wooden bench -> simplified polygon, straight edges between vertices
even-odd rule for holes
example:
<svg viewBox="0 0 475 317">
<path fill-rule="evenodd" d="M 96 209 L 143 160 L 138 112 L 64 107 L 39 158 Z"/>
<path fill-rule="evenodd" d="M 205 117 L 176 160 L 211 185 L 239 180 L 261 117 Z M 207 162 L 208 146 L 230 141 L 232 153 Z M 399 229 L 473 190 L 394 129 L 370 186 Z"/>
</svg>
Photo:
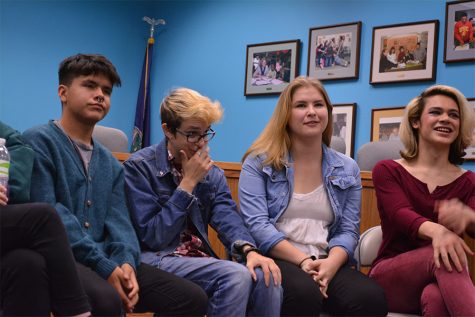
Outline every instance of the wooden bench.
<svg viewBox="0 0 475 317">
<path fill-rule="evenodd" d="M 362 188 L 361 218 L 360 227 L 360 234 L 371 227 L 372 227 L 380 224 L 379 211 L 378 213 L 377 202 L 372 177 L 372 173 L 369 171 L 361 171 Z M 223 162 L 215 162 L 216 165 L 223 169 L 233 198 L 239 206 L 238 195 L 238 185 L 241 168 L 241 163 Z M 209 239 L 212 245 L 213 249 L 220 258 L 227 259 L 227 254 L 225 249 L 219 240 L 215 231 L 209 226 Z M 475 261 L 474 257 L 469 257 L 469 272 L 473 282 L 475 283 Z M 468 237 L 469 236 L 464 236 L 464 240 L 471 249 L 475 251 L 475 240 Z M 128 153 L 113 153 L 115 157 L 116 157 L 122 162 L 128 158 L 130 154 Z M 363 269 L 363 271 L 367 271 L 367 269 Z"/>
</svg>

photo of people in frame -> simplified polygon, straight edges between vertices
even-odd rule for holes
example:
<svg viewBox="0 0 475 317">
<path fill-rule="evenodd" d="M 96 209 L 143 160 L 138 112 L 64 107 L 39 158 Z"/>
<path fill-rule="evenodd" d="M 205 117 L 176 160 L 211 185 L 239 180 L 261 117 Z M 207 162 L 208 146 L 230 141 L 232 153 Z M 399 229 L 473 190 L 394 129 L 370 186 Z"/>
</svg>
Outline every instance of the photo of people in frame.
<svg viewBox="0 0 475 317">
<path fill-rule="evenodd" d="M 383 141 L 398 140 L 399 138 L 399 129 L 402 119 L 401 117 L 388 117 L 384 118 L 381 118 L 379 124 L 379 141 Z"/>
<path fill-rule="evenodd" d="M 345 113 L 339 113 L 337 114 L 333 114 L 333 129 L 332 136 L 340 137 L 346 140 L 347 122 L 347 114 Z"/>
<path fill-rule="evenodd" d="M 347 67 L 350 65 L 351 55 L 351 33 L 339 33 L 337 34 L 325 35 L 317 36 L 316 41 L 317 44 L 316 49 L 316 55 L 314 67 L 321 69 L 329 69 L 341 67 Z"/>
<path fill-rule="evenodd" d="M 389 72 L 423 70 L 428 66 L 426 64 L 427 54 L 428 32 L 421 32 L 419 33 L 413 33 L 384 36 L 381 39 L 381 45 L 382 49 L 379 62 L 379 73 Z"/>
<path fill-rule="evenodd" d="M 444 63 L 475 61 L 475 0 L 461 0 L 459 1 L 450 1 L 446 3 L 444 39 Z"/>
<path fill-rule="evenodd" d="M 290 79 L 291 62 L 292 50 L 287 50 L 261 52 L 253 54 L 253 63 L 252 86 L 273 85 L 279 85 L 285 83 L 289 83 Z"/>
<path fill-rule="evenodd" d="M 465 10 L 455 11 L 454 20 L 454 42 L 452 48 L 457 51 L 466 50 L 470 50 L 475 49 L 475 19 L 474 21 L 475 13 L 475 9 L 470 10 Z"/>
</svg>

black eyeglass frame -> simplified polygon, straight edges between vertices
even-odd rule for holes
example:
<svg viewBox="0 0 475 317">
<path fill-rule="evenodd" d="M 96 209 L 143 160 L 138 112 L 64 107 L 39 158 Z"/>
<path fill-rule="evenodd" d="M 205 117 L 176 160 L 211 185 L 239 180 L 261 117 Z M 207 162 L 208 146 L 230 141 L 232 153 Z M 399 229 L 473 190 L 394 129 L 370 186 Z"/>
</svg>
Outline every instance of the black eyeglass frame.
<svg viewBox="0 0 475 317">
<path fill-rule="evenodd" d="M 204 134 L 200 135 L 199 135 L 195 133 L 186 133 L 178 129 L 175 131 L 187 138 L 187 142 L 192 143 L 197 143 L 204 139 L 204 141 L 208 142 L 213 139 L 216 133 L 212 128 L 209 128 Z M 197 140 L 193 140 L 193 138 L 197 138 Z M 190 139 L 191 137 L 191 141 Z"/>
</svg>

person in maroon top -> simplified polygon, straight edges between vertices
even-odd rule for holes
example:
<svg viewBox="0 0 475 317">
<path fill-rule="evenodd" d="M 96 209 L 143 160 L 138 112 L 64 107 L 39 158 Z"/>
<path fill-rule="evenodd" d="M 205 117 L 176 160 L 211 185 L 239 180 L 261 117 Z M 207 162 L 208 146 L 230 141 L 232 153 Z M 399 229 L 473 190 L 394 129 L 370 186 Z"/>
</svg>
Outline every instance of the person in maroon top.
<svg viewBox="0 0 475 317">
<path fill-rule="evenodd" d="M 475 122 L 475 116 L 466 99 L 457 89 L 447 86 L 438 85 L 427 88 L 420 96 L 413 99 L 407 106 L 400 130 L 400 137 L 405 147 L 401 159 L 380 161 L 372 170 L 383 234 L 383 241 L 372 267 L 370 274 L 385 290 L 390 312 L 421 314 L 428 316 L 475 316 L 475 288 L 467 271 L 467 257 L 474 254 L 460 236 L 465 232 L 471 237 L 475 238 L 475 173 L 462 169 L 457 165 L 463 163 L 464 149 L 470 144 Z"/>
</svg>

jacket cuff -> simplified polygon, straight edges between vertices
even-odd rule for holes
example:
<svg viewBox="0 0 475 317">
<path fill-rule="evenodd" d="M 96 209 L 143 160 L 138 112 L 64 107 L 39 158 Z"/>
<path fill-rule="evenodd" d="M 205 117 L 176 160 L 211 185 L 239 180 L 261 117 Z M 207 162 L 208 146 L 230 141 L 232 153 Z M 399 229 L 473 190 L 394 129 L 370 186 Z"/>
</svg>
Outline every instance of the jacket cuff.
<svg viewBox="0 0 475 317">
<path fill-rule="evenodd" d="M 119 266 L 121 266 L 126 263 L 127 263 L 132 266 L 135 272 L 139 264 L 139 262 L 138 258 L 133 258 L 135 257 L 131 254 L 124 254 L 124 256 L 118 257 L 113 258 L 112 260 L 116 262 Z"/>
<path fill-rule="evenodd" d="M 243 247 L 246 245 L 248 245 L 252 247 L 252 248 L 256 248 L 256 247 L 253 243 L 243 240 L 238 240 L 234 242 L 231 247 L 232 257 L 236 259 L 237 262 L 244 262 L 246 259 L 242 251 Z"/>
<path fill-rule="evenodd" d="M 112 273 L 118 265 L 118 264 L 106 258 L 102 258 L 97 264 L 94 270 L 99 275 L 106 280 L 107 280 Z"/>
<path fill-rule="evenodd" d="M 172 197 L 173 197 L 171 201 L 171 202 L 179 208 L 183 210 L 184 210 L 188 211 L 193 204 L 197 199 L 194 195 L 190 194 L 179 187 L 177 187 Z"/>
</svg>

